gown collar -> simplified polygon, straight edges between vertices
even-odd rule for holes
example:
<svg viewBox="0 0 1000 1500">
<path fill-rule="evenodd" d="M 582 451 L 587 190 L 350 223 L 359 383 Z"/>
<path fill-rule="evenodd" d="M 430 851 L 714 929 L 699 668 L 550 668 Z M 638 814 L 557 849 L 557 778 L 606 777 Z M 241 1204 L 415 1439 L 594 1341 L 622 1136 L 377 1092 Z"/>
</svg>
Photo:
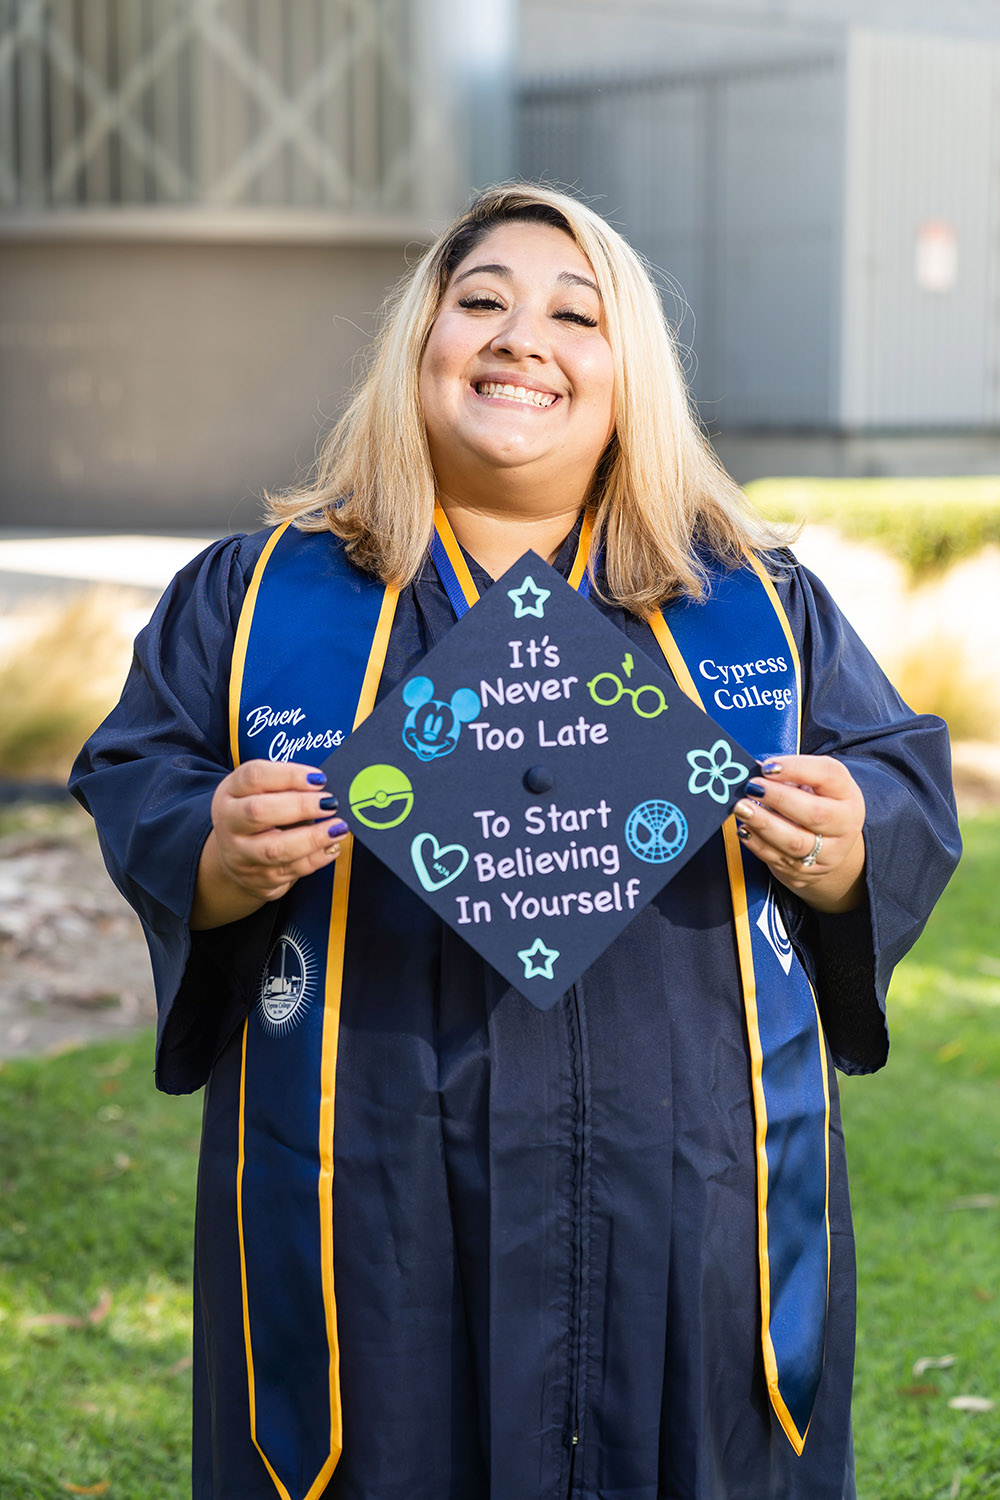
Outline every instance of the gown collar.
<svg viewBox="0 0 1000 1500">
<path fill-rule="evenodd" d="M 458 542 L 442 508 L 435 504 L 435 529 L 430 545 L 430 559 L 451 602 L 456 614 L 460 617 L 495 581 L 482 565 Z M 596 559 L 592 558 L 590 541 L 593 529 L 593 511 L 582 510 L 560 546 L 552 565 L 584 597 L 589 597 Z"/>
</svg>

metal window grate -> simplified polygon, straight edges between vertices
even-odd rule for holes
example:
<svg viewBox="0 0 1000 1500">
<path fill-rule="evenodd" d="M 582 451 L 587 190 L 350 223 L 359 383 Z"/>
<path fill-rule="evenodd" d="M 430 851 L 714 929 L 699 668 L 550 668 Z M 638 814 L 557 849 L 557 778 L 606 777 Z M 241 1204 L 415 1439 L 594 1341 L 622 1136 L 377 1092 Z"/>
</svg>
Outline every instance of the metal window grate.
<svg viewBox="0 0 1000 1500">
<path fill-rule="evenodd" d="M 420 136 L 411 3 L 406 0 L 0 0 L 0 208 L 41 209 L 125 205 L 203 205 L 220 209 L 256 206 L 399 213 L 419 207 L 421 173 L 413 157 Z"/>
</svg>

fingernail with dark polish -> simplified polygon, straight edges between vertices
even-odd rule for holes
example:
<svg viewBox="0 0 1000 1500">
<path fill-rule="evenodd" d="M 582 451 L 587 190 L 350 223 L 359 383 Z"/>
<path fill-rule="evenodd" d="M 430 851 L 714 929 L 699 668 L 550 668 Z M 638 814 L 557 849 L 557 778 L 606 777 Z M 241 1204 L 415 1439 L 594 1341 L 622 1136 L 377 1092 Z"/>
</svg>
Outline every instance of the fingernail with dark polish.
<svg viewBox="0 0 1000 1500">
<path fill-rule="evenodd" d="M 307 780 L 311 786 L 325 786 L 327 778 L 323 772 L 310 772 L 307 776 Z"/>
<path fill-rule="evenodd" d="M 339 805 L 337 797 L 331 795 L 321 798 L 319 805 L 319 810 L 326 812 L 333 812 L 337 811 Z"/>
<path fill-rule="evenodd" d="M 766 775 L 774 775 L 779 773 L 782 768 L 781 762 L 775 759 L 770 758 L 761 762 L 761 770 Z"/>
<path fill-rule="evenodd" d="M 334 838 L 344 835 L 348 830 L 346 823 L 339 819 L 328 827 L 327 832 L 329 837 Z"/>
<path fill-rule="evenodd" d="M 765 795 L 766 789 L 764 785 L 755 781 L 750 781 L 745 784 L 744 792 L 753 797 L 760 798 Z"/>
<path fill-rule="evenodd" d="M 744 824 L 737 824 L 737 831 L 740 838 L 745 839 L 750 838 L 750 829 Z"/>
</svg>

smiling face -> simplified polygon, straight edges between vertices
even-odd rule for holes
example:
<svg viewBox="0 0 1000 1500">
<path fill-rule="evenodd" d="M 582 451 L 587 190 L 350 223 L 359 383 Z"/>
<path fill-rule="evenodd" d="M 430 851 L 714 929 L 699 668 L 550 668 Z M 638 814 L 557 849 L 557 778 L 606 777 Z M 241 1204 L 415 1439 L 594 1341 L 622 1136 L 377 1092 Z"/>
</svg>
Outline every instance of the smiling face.
<svg viewBox="0 0 1000 1500">
<path fill-rule="evenodd" d="M 602 303 L 591 266 L 569 235 L 549 225 L 514 221 L 494 229 L 455 267 L 428 337 L 420 369 L 420 393 L 434 470 L 440 491 L 469 498 L 495 492 L 499 476 L 545 491 L 557 503 L 582 503 L 600 456 L 614 430 L 614 361 L 605 331 Z"/>
</svg>

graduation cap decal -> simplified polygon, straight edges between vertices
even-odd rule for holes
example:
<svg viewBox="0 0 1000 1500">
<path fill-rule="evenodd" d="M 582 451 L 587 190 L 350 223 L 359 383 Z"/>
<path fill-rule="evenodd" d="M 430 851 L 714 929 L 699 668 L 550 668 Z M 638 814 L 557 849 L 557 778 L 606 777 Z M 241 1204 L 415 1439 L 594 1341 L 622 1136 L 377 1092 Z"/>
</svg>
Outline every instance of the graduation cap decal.
<svg viewBox="0 0 1000 1500">
<path fill-rule="evenodd" d="M 347 793 L 352 832 L 524 995 L 541 1009 L 549 1008 L 725 820 L 756 762 L 685 696 L 669 674 L 640 651 L 536 554 L 529 552 L 503 576 L 325 763 L 330 784 Z"/>
</svg>

